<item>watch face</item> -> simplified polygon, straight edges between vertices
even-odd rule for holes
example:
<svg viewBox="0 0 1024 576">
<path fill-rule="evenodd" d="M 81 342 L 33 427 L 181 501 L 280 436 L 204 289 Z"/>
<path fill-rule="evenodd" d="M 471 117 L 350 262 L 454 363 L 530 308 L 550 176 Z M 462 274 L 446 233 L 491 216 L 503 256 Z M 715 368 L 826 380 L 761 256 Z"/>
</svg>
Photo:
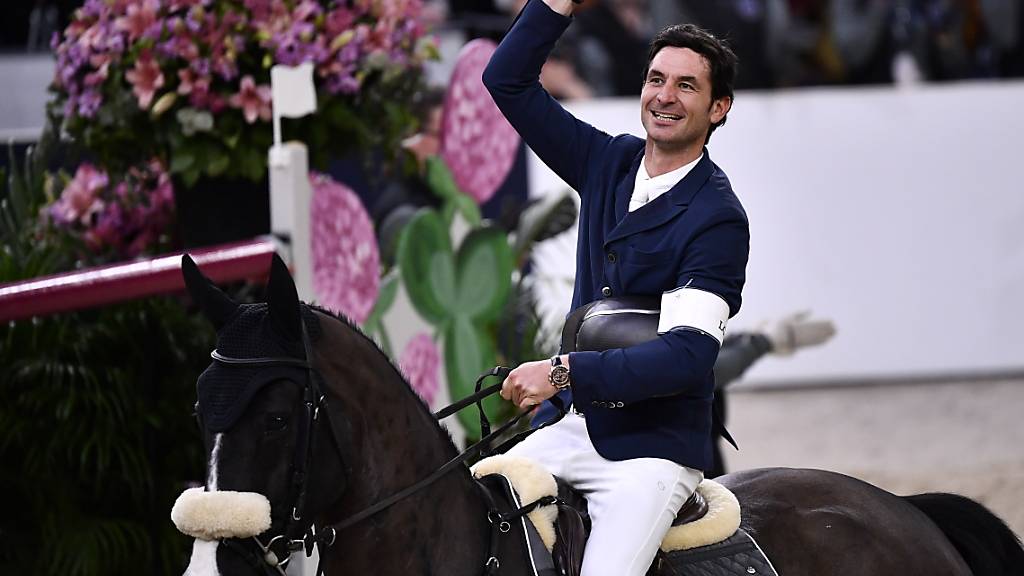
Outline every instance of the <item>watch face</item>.
<svg viewBox="0 0 1024 576">
<path fill-rule="evenodd" d="M 556 388 L 563 389 L 569 386 L 570 381 L 568 368 L 563 365 L 559 365 L 552 368 L 549 377 L 551 382 Z"/>
</svg>

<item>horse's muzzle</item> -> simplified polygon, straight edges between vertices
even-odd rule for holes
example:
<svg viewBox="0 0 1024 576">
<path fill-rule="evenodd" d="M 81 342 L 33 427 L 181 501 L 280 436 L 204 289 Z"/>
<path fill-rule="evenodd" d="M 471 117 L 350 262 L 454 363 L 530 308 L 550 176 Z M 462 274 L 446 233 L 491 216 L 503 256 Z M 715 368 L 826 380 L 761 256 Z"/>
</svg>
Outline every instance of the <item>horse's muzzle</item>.
<svg viewBox="0 0 1024 576">
<path fill-rule="evenodd" d="M 269 529 L 271 525 L 271 506 L 269 500 L 262 494 L 251 492 L 219 491 L 206 492 L 202 487 L 186 489 L 178 498 L 171 511 L 171 518 L 178 530 L 187 535 L 204 540 L 217 540 L 225 538 L 246 538 L 258 535 Z"/>
</svg>

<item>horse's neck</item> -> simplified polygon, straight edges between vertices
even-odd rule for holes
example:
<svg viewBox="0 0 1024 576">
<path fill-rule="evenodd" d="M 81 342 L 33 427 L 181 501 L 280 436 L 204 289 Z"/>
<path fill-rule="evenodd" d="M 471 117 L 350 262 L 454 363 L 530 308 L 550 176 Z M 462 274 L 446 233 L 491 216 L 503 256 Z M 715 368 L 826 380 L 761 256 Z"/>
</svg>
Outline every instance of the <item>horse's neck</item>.
<svg viewBox="0 0 1024 576">
<path fill-rule="evenodd" d="M 343 514 L 352 514 L 424 480 L 457 454 L 447 434 L 414 395 L 384 356 L 366 349 L 358 355 L 364 360 L 346 380 L 357 382 L 355 394 L 345 401 L 345 411 L 352 426 L 353 453 L 348 488 L 342 502 Z M 403 573 L 477 574 L 482 564 L 487 535 L 486 508 L 478 488 L 464 467 L 458 467 L 440 480 L 356 526 L 345 537 L 345 552 L 336 554 L 338 573 L 390 573 L 384 565 L 394 563 L 394 569 Z"/>
</svg>

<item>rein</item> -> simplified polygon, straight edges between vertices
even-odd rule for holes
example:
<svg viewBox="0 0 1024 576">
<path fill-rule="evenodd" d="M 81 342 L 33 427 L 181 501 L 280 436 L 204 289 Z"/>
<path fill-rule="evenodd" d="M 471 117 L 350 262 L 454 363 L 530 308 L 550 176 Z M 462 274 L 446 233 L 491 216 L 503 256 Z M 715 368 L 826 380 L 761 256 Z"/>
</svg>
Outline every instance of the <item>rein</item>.
<svg viewBox="0 0 1024 576">
<path fill-rule="evenodd" d="M 428 476 L 422 480 L 336 523 L 323 527 L 321 533 L 329 529 L 332 534 L 349 527 L 379 512 L 429 486 L 466 461 L 485 452 L 486 447 L 496 438 L 514 426 L 531 412 L 526 410 L 489 433 Z M 503 383 L 496 384 L 481 390 L 479 385 L 488 377 L 499 377 L 503 379 L 510 373 L 511 369 L 506 367 L 497 367 L 481 375 L 476 382 L 477 392 L 438 411 L 433 415 L 440 420 L 499 391 Z M 518 435 L 512 439 L 517 440 L 539 429 L 539 427 Z M 481 418 L 487 419 L 481 408 Z M 545 423 L 542 427 L 554 422 Z M 484 430 L 490 430 L 488 425 Z"/>
<path fill-rule="evenodd" d="M 439 421 L 475 403 L 479 410 L 483 437 L 422 480 L 338 522 L 322 527 L 314 532 L 312 525 L 305 531 L 300 526 L 304 513 L 309 468 L 314 450 L 315 428 L 326 399 L 318 383 L 319 374 L 312 362 L 312 347 L 304 321 L 302 331 L 305 359 L 286 357 L 238 358 L 224 356 L 216 350 L 211 352 L 211 359 L 224 364 L 239 366 L 291 366 L 306 370 L 304 389 L 305 417 L 294 459 L 290 500 L 293 504 L 283 533 L 273 536 L 266 545 L 257 537 L 252 538 L 263 555 L 262 559 L 268 567 L 282 574 L 293 553 L 305 549 L 306 556 L 310 556 L 314 548 L 328 548 L 334 544 L 338 532 L 356 524 L 432 485 L 453 470 L 476 456 L 491 454 L 487 449 L 494 440 L 516 425 L 532 411 L 526 410 L 492 431 L 482 405 L 482 400 L 500 391 L 505 377 L 511 372 L 511 368 L 498 366 L 480 376 L 475 383 L 476 392 L 437 411 L 433 416 Z M 488 521 L 503 532 L 509 521 L 546 502 L 536 502 L 509 514 L 500 514 L 494 511 L 488 514 Z M 537 427 L 520 432 L 501 445 L 497 452 L 538 430 L 558 421 L 567 412 L 556 395 L 552 400 L 560 412 L 558 417 Z M 490 574 L 499 567 L 493 536 L 490 555 L 485 568 Z M 491 377 L 499 377 L 503 381 L 481 390 L 482 382 Z M 322 574 L 322 553 L 321 565 L 317 567 L 317 575 Z M 490 503 L 491 499 L 484 489 L 485 497 Z M 301 530 L 305 535 L 298 537 Z"/>
</svg>

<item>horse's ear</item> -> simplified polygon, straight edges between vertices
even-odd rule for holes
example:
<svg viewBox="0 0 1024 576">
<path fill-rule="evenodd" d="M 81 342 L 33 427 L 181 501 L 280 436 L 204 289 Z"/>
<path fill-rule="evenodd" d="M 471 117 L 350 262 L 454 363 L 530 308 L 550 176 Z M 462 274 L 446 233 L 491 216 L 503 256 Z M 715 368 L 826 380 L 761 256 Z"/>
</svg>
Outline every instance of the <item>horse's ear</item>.
<svg viewBox="0 0 1024 576">
<path fill-rule="evenodd" d="M 284 261 L 275 253 L 272 260 L 269 282 L 267 288 L 267 299 L 269 315 L 273 324 L 277 327 L 288 337 L 292 339 L 299 339 L 301 335 L 301 322 L 299 302 L 296 286 Z"/>
<path fill-rule="evenodd" d="M 237 309 L 239 305 L 235 302 L 210 281 L 200 270 L 192 258 L 187 254 L 183 254 L 181 267 L 186 286 L 193 300 L 215 327 L 219 331 Z"/>
</svg>

